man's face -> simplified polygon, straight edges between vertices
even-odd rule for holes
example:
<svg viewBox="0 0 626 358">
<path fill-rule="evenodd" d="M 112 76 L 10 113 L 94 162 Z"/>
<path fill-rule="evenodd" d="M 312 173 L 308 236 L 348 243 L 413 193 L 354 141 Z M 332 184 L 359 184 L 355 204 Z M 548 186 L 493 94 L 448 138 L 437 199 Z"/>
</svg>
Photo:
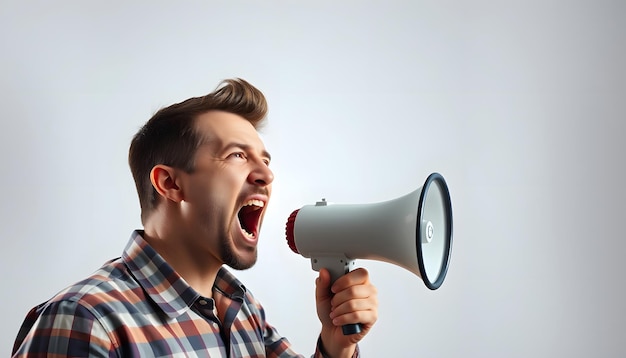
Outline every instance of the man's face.
<svg viewBox="0 0 626 358">
<path fill-rule="evenodd" d="M 238 115 L 219 111 L 211 111 L 197 117 L 195 127 L 199 134 L 204 137 L 204 144 L 199 147 L 195 155 L 194 172 L 182 174 L 182 181 L 184 200 L 181 204 L 182 216 L 187 231 L 191 234 L 193 246 L 203 251 L 207 251 L 214 258 L 207 258 L 226 264 L 235 269 L 247 269 L 255 264 L 257 256 L 257 244 L 261 225 L 271 193 L 271 184 L 274 178 L 272 172 L 268 167 L 270 157 L 255 129 L 248 121 Z"/>
</svg>

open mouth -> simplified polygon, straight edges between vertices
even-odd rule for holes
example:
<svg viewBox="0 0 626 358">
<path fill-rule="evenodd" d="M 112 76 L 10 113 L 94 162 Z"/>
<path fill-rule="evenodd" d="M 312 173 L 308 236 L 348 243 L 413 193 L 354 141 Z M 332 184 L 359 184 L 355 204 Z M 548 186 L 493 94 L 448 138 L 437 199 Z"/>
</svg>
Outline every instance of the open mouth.
<svg viewBox="0 0 626 358">
<path fill-rule="evenodd" d="M 256 238 L 258 234 L 260 218 L 265 204 L 262 200 L 256 200 L 252 199 L 247 201 L 239 211 L 238 214 L 240 225 L 243 230 L 243 232 L 247 238 L 252 239 Z"/>
</svg>

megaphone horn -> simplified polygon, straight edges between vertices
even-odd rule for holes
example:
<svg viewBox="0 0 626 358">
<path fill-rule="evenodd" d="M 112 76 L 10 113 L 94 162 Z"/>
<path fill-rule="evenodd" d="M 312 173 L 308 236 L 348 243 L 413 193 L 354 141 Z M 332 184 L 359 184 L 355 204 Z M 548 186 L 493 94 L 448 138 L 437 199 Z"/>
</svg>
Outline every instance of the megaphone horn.
<svg viewBox="0 0 626 358">
<path fill-rule="evenodd" d="M 312 267 L 316 272 L 325 267 L 330 273 L 333 281 L 353 269 L 355 259 L 369 259 L 391 263 L 407 269 L 420 277 L 429 289 L 434 290 L 440 287 L 444 280 L 448 270 L 452 241 L 452 209 L 448 185 L 440 173 L 430 173 L 423 186 L 404 196 L 384 202 L 369 204 L 329 204 L 325 199 L 313 205 L 307 205 L 292 212 L 287 221 L 286 228 L 287 243 L 294 252 L 311 259 Z M 344 327 L 344 334 L 358 333 L 360 329 L 356 327 Z"/>
</svg>

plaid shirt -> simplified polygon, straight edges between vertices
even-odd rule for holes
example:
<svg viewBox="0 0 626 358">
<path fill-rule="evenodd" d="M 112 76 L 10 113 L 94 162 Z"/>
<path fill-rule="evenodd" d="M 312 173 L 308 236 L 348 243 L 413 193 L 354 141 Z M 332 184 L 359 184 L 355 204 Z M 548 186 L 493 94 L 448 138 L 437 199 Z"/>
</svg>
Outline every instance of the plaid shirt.
<svg viewBox="0 0 626 358">
<path fill-rule="evenodd" d="M 293 352 L 288 341 L 266 322 L 263 308 L 252 295 L 230 272 L 223 268 L 218 273 L 213 290 L 213 299 L 203 297 L 187 284 L 141 236 L 142 231 L 135 231 L 131 237 L 122 257 L 108 262 L 90 277 L 64 290 L 48 301 L 32 309 L 28 314 L 19 332 L 13 348 L 13 356 L 85 357 L 303 357 Z M 323 357 L 319 344 L 313 357 Z M 225 312 L 223 323 L 218 319 L 217 311 Z"/>
</svg>

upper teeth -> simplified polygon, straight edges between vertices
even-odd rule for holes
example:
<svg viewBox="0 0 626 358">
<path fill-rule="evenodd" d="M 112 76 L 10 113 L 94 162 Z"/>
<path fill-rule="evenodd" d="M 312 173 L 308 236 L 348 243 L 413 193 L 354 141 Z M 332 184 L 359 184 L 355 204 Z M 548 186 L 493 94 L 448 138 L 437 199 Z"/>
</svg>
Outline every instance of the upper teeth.
<svg viewBox="0 0 626 358">
<path fill-rule="evenodd" d="M 257 200 L 253 199 L 248 201 L 243 205 L 246 206 L 253 206 L 264 207 L 264 202 L 260 200 Z"/>
</svg>

